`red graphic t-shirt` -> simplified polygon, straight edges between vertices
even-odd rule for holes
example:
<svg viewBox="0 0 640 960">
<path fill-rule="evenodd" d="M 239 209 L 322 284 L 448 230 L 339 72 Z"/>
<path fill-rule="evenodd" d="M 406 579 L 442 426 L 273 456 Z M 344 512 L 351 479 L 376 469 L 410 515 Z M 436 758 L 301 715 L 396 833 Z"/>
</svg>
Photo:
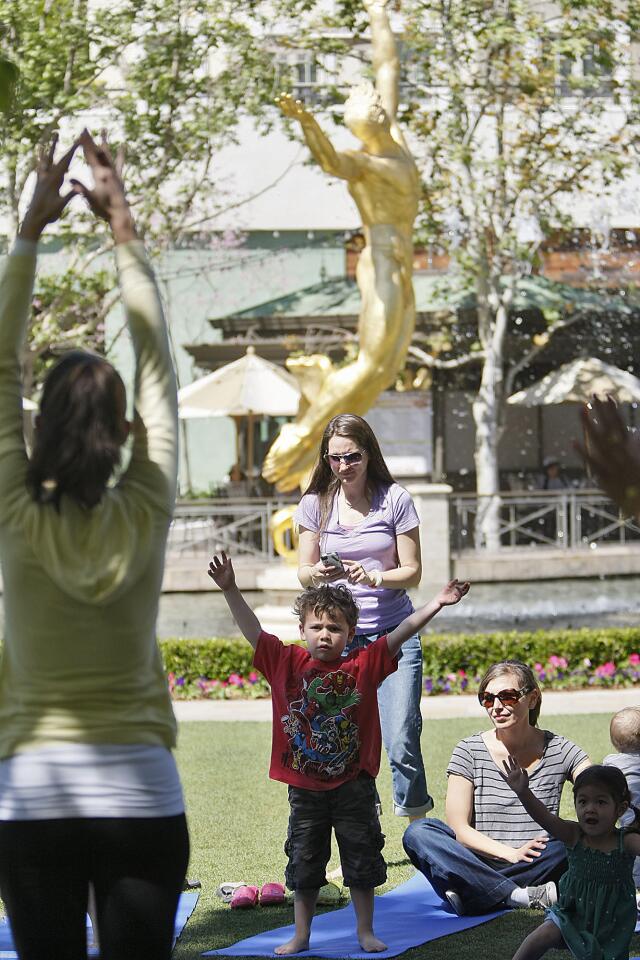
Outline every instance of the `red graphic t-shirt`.
<svg viewBox="0 0 640 960">
<path fill-rule="evenodd" d="M 397 668 L 397 658 L 390 656 L 384 636 L 364 649 L 358 649 L 346 657 L 327 662 L 313 659 L 305 648 L 296 644 L 285 645 L 275 636 L 262 632 L 255 647 L 254 664 L 271 684 L 273 719 L 270 777 L 294 786 L 315 790 L 328 790 L 356 777 L 362 770 L 375 777 L 380 769 L 381 735 L 377 700 L 377 686 Z"/>
</svg>

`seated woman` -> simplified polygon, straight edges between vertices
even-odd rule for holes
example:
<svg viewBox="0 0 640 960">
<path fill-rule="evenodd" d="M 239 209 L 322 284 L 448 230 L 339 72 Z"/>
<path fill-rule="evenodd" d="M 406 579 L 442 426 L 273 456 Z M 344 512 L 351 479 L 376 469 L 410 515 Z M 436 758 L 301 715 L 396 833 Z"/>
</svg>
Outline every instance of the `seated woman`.
<svg viewBox="0 0 640 960">
<path fill-rule="evenodd" d="M 563 785 L 591 764 L 589 759 L 579 747 L 564 737 L 536 727 L 541 705 L 541 692 L 531 668 L 517 660 L 506 660 L 491 666 L 481 680 L 478 697 L 492 721 L 493 729 L 464 739 L 455 747 L 447 770 L 446 823 L 432 818 L 417 820 L 407 828 L 402 842 L 412 862 L 458 914 L 482 914 L 500 906 L 544 908 L 557 901 L 555 881 L 566 869 L 565 847 L 559 840 L 550 839 L 529 815 L 502 776 L 503 762 L 511 755 L 529 774 L 531 791 L 553 812 L 558 813 Z"/>
</svg>

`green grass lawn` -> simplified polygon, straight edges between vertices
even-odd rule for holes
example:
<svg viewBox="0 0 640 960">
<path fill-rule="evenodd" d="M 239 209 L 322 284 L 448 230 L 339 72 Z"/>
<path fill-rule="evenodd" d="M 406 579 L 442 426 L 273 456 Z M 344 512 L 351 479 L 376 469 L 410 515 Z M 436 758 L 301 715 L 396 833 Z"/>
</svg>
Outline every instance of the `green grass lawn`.
<svg viewBox="0 0 640 960">
<path fill-rule="evenodd" d="M 270 880 L 283 881 L 285 862 L 283 847 L 288 817 L 287 786 L 267 778 L 271 731 L 269 723 L 194 723 L 181 723 L 177 757 L 185 790 L 192 846 L 189 876 L 202 880 L 200 901 L 175 951 L 176 960 L 197 957 L 202 950 L 220 948 L 260 931 L 292 922 L 292 906 L 275 907 L 233 912 L 214 895 L 219 882 L 239 880 L 259 885 Z M 406 954 L 408 960 L 475 960 L 485 956 L 497 960 L 509 960 L 526 934 L 540 922 L 541 914 L 531 911 L 512 911 L 507 915 L 466 932 L 433 941 Z M 423 732 L 423 748 L 430 788 L 435 801 L 435 815 L 443 816 L 446 766 L 456 741 L 480 729 L 478 720 L 428 721 Z M 400 842 L 406 821 L 391 814 L 391 785 L 388 765 L 384 756 L 378 784 L 383 804 L 382 828 L 386 836 L 385 854 L 388 866 L 388 883 L 381 893 L 403 882 L 414 873 Z M 547 717 L 543 726 L 565 735 L 581 745 L 596 763 L 610 750 L 607 715 Z M 570 791 L 564 790 L 562 815 L 573 817 Z M 568 953 L 555 951 L 548 954 L 549 960 L 566 960 Z M 633 939 L 631 955 L 640 955 L 640 936 Z"/>
</svg>

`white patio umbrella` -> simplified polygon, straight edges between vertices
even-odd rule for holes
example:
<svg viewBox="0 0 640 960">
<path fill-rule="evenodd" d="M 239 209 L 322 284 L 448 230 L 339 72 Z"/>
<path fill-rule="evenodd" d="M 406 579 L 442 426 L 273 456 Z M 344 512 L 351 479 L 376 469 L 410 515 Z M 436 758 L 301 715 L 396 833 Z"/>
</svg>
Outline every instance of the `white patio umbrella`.
<svg viewBox="0 0 640 960">
<path fill-rule="evenodd" d="M 254 347 L 250 346 L 243 357 L 224 366 L 180 390 L 178 394 L 179 416 L 183 419 L 220 417 L 225 416 L 235 418 L 237 427 L 239 418 L 248 418 L 248 437 L 247 466 L 250 472 L 253 467 L 253 421 L 256 416 L 295 416 L 298 410 L 300 391 L 294 377 L 283 368 L 262 358 L 255 353 Z"/>
<path fill-rule="evenodd" d="M 611 393 L 620 402 L 640 401 L 640 380 L 626 371 L 595 358 L 582 358 L 563 365 L 527 388 L 512 395 L 506 400 L 509 404 L 533 406 L 571 402 L 585 403 L 589 401 L 594 393 L 604 397 Z"/>
</svg>

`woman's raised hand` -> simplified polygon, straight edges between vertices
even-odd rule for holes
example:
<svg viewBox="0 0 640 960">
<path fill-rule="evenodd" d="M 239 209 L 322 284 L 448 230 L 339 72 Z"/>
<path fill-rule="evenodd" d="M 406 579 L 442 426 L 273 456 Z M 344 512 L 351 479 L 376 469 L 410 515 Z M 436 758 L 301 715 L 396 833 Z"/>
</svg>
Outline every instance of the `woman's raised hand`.
<svg viewBox="0 0 640 960">
<path fill-rule="evenodd" d="M 96 216 L 107 221 L 112 228 L 117 242 L 124 242 L 135 238 L 135 227 L 125 192 L 122 176 L 124 161 L 124 154 L 121 147 L 114 160 L 104 134 L 99 145 L 95 141 L 85 128 L 79 139 L 87 163 L 91 169 L 95 185 L 92 190 L 77 180 L 73 181 L 75 190 L 84 197 Z"/>
<path fill-rule="evenodd" d="M 37 179 L 32 198 L 19 230 L 18 235 L 23 239 L 37 242 L 47 224 L 57 221 L 76 191 L 73 189 L 61 195 L 62 184 L 79 142 L 74 142 L 67 152 L 56 162 L 55 153 L 58 138 L 56 133 L 48 147 L 42 150 L 37 167 Z"/>
</svg>

